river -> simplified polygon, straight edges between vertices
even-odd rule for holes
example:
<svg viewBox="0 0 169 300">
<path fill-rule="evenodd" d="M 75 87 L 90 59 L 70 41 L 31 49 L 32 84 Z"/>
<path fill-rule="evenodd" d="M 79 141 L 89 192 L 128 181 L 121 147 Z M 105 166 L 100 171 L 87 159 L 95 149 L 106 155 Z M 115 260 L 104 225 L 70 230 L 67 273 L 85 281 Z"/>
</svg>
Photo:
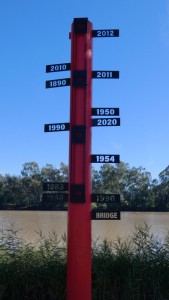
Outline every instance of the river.
<svg viewBox="0 0 169 300">
<path fill-rule="evenodd" d="M 60 238 L 64 233 L 67 233 L 67 212 L 45 211 L 0 211 L 0 228 L 7 229 L 11 223 L 15 223 L 15 227 L 18 231 L 23 240 L 27 242 L 31 242 L 35 243 L 39 238 L 37 231 L 41 231 L 46 235 L 47 235 L 54 230 Z M 167 233 L 169 229 L 169 212 L 121 212 L 121 220 L 92 221 L 92 239 L 95 240 L 99 237 L 102 241 L 105 237 L 109 240 L 115 240 L 119 236 L 124 238 L 130 235 L 134 232 L 136 226 L 143 224 L 145 222 L 149 225 L 151 225 L 151 232 L 163 238 Z"/>
</svg>

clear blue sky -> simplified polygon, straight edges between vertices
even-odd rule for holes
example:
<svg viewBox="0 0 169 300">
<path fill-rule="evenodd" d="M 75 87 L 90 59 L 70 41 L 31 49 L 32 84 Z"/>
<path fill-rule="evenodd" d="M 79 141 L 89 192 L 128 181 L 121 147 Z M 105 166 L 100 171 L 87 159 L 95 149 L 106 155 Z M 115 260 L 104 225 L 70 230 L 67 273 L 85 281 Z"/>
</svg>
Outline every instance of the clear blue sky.
<svg viewBox="0 0 169 300">
<path fill-rule="evenodd" d="M 93 80 L 93 107 L 120 107 L 121 127 L 97 128 L 92 128 L 92 153 L 120 154 L 121 159 L 132 167 L 144 166 L 146 170 L 151 172 L 153 178 L 158 178 L 158 174 L 169 165 L 169 140 L 168 136 L 169 122 L 169 0 L 144 0 L 140 1 L 132 0 L 79 1 L 35 0 L 1 1 L 0 10 L 0 104 L 0 174 L 19 175 L 24 162 L 36 161 L 42 168 L 47 162 L 59 167 L 61 161 L 68 163 L 68 132 L 58 133 L 43 133 L 43 127 L 45 123 L 69 122 L 70 93 L 70 87 L 55 89 L 45 89 L 45 80 L 59 78 L 69 77 L 69 72 L 61 73 L 45 74 L 45 66 L 48 64 L 70 62 L 70 41 L 68 37 L 74 17 L 88 17 L 93 24 L 93 29 L 106 29 L 119 28 L 121 37 L 112 39 L 93 39 L 93 70 L 120 70 L 120 80 Z"/>
</svg>

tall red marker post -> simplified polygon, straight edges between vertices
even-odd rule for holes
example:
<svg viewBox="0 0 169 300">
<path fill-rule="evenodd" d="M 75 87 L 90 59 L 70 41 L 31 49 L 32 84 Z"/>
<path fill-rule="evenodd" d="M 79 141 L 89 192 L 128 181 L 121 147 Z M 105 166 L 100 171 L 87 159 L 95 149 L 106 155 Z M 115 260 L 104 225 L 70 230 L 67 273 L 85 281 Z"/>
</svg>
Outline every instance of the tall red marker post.
<svg viewBox="0 0 169 300">
<path fill-rule="evenodd" d="M 42 197 L 43 207 L 58 210 L 67 210 L 66 203 L 68 199 L 68 229 L 67 262 L 67 300 L 91 300 L 91 290 L 92 284 L 91 275 L 92 271 L 91 254 L 91 220 L 120 220 L 120 195 L 116 194 L 91 194 L 91 163 L 120 163 L 120 156 L 116 154 L 91 154 L 91 126 L 120 126 L 120 118 L 114 117 L 119 115 L 119 108 L 106 107 L 100 108 L 92 108 L 92 78 L 101 79 L 115 79 L 119 78 L 119 71 L 106 70 L 102 71 L 92 71 L 92 38 L 115 37 L 119 37 L 119 30 L 115 29 L 97 30 L 92 30 L 92 23 L 86 18 L 75 18 L 73 22 L 70 35 L 71 43 L 71 63 L 46 65 L 46 73 L 53 72 L 71 71 L 71 77 L 46 81 L 46 88 L 56 88 L 70 86 L 70 123 L 63 123 L 45 124 L 44 129 L 45 132 L 57 132 L 70 131 L 69 146 L 69 183 L 63 182 L 51 182 L 47 181 L 43 183 L 43 190 L 44 192 Z M 95 208 L 92 209 L 91 201 L 95 203 Z M 91 116 L 98 117 L 92 119 Z"/>
<path fill-rule="evenodd" d="M 70 37 L 71 39 L 71 90 L 70 113 L 70 127 L 69 170 L 69 190 L 68 213 L 68 245 L 67 268 L 67 300 L 91 300 L 91 109 L 92 95 L 91 91 L 92 69 L 92 23 L 89 22 L 87 18 L 75 19 L 73 23 Z"/>
</svg>

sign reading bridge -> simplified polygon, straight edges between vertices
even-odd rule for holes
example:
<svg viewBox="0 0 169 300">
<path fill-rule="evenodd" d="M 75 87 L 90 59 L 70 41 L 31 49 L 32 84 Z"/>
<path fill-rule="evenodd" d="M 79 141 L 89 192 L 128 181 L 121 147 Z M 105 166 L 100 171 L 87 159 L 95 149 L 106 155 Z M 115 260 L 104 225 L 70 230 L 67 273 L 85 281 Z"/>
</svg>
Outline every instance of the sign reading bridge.
<svg viewBox="0 0 169 300">
<path fill-rule="evenodd" d="M 91 215 L 92 213 L 92 220 L 120 220 L 120 211 L 110 211 L 106 210 L 106 212 L 103 208 L 103 210 L 92 210 Z"/>
</svg>

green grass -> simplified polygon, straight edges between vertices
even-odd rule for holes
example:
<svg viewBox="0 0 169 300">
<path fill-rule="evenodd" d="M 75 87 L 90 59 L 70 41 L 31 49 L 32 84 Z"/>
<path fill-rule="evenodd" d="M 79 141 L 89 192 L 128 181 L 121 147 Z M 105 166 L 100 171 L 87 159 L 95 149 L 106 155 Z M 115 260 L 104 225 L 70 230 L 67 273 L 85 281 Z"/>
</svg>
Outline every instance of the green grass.
<svg viewBox="0 0 169 300">
<path fill-rule="evenodd" d="M 136 228 L 132 236 L 125 240 L 118 238 L 115 242 L 111 243 L 106 240 L 102 242 L 97 241 L 93 242 L 92 251 L 92 300 L 169 300 L 169 238 L 168 234 L 162 244 L 159 238 L 150 233 L 150 228 L 146 223 L 141 226 Z M 12 223 L 10 227 L 6 232 L 1 230 L 0 239 L 0 299 L 7 300 L 22 300 L 27 299 L 32 300 L 36 299 L 45 300 L 66 300 L 66 238 L 65 235 L 60 241 L 54 231 L 47 238 L 43 236 L 42 232 L 39 233 L 39 243 L 34 246 L 30 244 L 24 244 L 19 237 L 14 225 Z"/>
</svg>

